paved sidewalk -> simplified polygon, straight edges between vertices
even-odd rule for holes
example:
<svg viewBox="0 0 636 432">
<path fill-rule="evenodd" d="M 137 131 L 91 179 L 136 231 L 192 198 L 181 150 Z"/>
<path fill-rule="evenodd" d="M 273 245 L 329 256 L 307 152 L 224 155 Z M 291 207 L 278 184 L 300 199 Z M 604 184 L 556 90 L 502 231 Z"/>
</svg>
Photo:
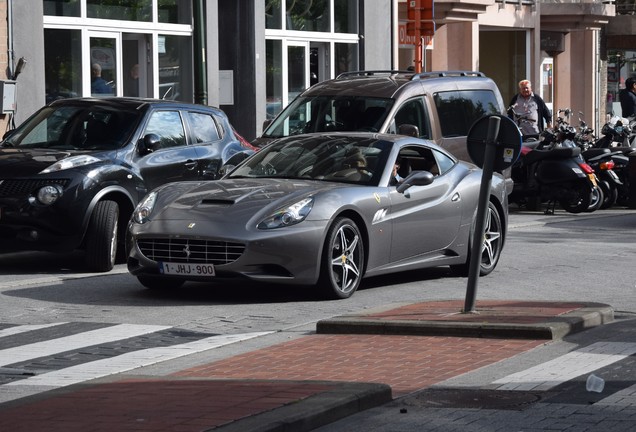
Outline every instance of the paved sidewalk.
<svg viewBox="0 0 636 432">
<path fill-rule="evenodd" d="M 531 302 L 499 301 L 477 302 L 477 314 L 461 314 L 462 303 L 455 300 L 396 305 L 318 322 L 316 334 L 212 363 L 194 367 L 166 377 L 114 377 L 110 380 L 72 386 L 0 405 L 0 422 L 5 430 L 14 432 L 137 431 L 308 431 L 366 410 L 382 406 L 400 397 L 410 395 L 441 382 L 498 362 L 576 332 L 613 321 L 613 311 L 608 305 L 570 302 Z"/>
</svg>

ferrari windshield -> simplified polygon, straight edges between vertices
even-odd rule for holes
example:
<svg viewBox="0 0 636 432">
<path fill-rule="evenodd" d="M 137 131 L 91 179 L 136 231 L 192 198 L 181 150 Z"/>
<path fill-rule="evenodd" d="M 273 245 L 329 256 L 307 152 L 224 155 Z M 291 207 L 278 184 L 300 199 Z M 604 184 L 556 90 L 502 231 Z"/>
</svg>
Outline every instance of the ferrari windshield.
<svg viewBox="0 0 636 432">
<path fill-rule="evenodd" d="M 252 178 L 297 178 L 354 183 L 377 186 L 384 170 L 392 143 L 365 136 L 327 136 L 313 135 L 307 136 L 286 138 L 273 143 L 261 150 L 230 174 L 229 178 L 247 177 Z"/>
<path fill-rule="evenodd" d="M 273 138 L 295 135 L 303 133 L 344 131 L 361 131 L 378 132 L 387 116 L 394 102 L 392 99 L 376 98 L 353 96 L 318 96 L 316 97 L 300 97 L 295 99 L 274 121 L 264 132 L 263 136 Z"/>
<path fill-rule="evenodd" d="M 15 130 L 10 132 L 8 137 L 3 141 L 3 146 L 25 148 L 41 148 L 99 150 L 111 150 L 124 146 L 142 114 L 137 112 L 116 110 L 105 107 L 83 105 L 71 106 L 66 105 L 57 107 L 49 106 L 42 109 Z"/>
</svg>

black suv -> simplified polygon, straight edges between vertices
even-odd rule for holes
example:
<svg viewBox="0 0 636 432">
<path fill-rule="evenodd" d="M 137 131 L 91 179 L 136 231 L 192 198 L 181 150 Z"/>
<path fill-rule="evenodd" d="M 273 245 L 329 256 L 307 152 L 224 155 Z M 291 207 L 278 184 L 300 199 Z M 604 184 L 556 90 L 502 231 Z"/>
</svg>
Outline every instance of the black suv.
<svg viewBox="0 0 636 432">
<path fill-rule="evenodd" d="M 126 226 L 137 203 L 154 187 L 176 180 L 207 180 L 219 178 L 224 167 L 237 164 L 255 151 L 253 147 L 240 142 L 223 111 L 211 107 L 159 100 L 124 98 L 79 98 L 58 100 L 39 110 L 16 129 L 7 133 L 0 145 L 0 252 L 35 251 L 67 252 L 85 248 L 87 266 L 94 271 L 108 271 L 112 269 L 118 252 L 123 253 Z"/>
<path fill-rule="evenodd" d="M 400 133 L 434 141 L 462 160 L 470 161 L 466 145 L 466 137 L 472 124 L 484 115 L 497 114 L 504 115 L 506 111 L 498 86 L 481 72 L 467 71 L 452 71 L 417 73 L 405 71 L 361 71 L 341 74 L 335 79 L 321 82 L 309 88 L 297 97 L 266 127 L 262 136 L 254 141 L 254 145 L 261 146 L 275 138 L 302 133 L 341 131 L 368 131 L 386 133 Z"/>
</svg>

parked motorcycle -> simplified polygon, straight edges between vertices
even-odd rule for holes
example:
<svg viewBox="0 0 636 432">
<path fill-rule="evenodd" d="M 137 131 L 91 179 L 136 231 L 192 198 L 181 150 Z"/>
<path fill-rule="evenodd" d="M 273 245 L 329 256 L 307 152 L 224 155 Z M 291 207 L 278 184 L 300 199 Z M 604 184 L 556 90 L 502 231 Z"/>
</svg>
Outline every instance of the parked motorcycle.
<svg viewBox="0 0 636 432">
<path fill-rule="evenodd" d="M 613 115 L 603 127 L 601 133 L 604 135 L 595 141 L 593 148 L 600 154 L 609 152 L 611 158 L 614 163 L 612 170 L 618 177 L 621 184 L 617 186 L 618 192 L 616 204 L 623 206 L 627 205 L 629 201 L 630 188 L 629 175 L 629 155 L 636 151 L 636 118 L 629 119 Z"/>
<path fill-rule="evenodd" d="M 542 139 L 534 143 L 528 142 L 523 143 L 520 157 L 512 167 L 512 178 L 514 182 L 514 187 L 509 200 L 525 207 L 529 210 L 537 210 L 541 203 L 548 202 L 547 214 L 554 213 L 554 208 L 558 202 L 564 210 L 573 213 L 587 211 L 594 206 L 593 195 L 600 199 L 595 190 L 599 189 L 596 183 L 596 179 L 593 169 L 581 158 L 581 150 L 576 145 L 570 146 L 562 146 L 558 140 L 562 132 L 546 129 L 541 135 Z"/>
</svg>

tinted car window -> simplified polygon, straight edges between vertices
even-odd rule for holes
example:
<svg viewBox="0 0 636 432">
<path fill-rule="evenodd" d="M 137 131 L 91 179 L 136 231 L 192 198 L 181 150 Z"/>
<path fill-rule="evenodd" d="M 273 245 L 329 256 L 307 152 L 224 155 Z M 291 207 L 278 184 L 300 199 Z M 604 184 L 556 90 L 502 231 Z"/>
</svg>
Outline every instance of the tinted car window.
<svg viewBox="0 0 636 432">
<path fill-rule="evenodd" d="M 165 148 L 179 146 L 186 144 L 184 127 L 180 115 L 178 111 L 158 111 L 151 114 L 148 124 L 146 128 L 145 135 L 150 134 L 156 134 L 160 139 L 159 148 Z"/>
<path fill-rule="evenodd" d="M 484 115 L 493 114 L 499 114 L 499 106 L 495 95 L 492 91 L 486 90 L 467 90 L 463 91 L 457 91 L 441 92 L 434 94 L 434 100 L 437 109 L 443 137 L 466 136 L 473 123 Z"/>
<path fill-rule="evenodd" d="M 216 122 L 212 116 L 207 114 L 192 112 L 188 112 L 187 114 L 189 122 L 192 128 L 193 140 L 196 143 L 201 143 L 217 141 L 220 139 L 219 133 Z"/>
<path fill-rule="evenodd" d="M 389 133 L 398 133 L 400 125 L 409 124 L 417 127 L 419 132 L 418 138 L 430 139 L 431 135 L 429 125 L 429 118 L 426 112 L 422 99 L 418 98 L 413 100 L 407 101 L 397 112 L 393 121 L 390 126 Z"/>
<path fill-rule="evenodd" d="M 305 97 L 295 99 L 285 111 L 267 130 L 267 137 L 279 137 L 314 132 L 351 131 L 378 131 L 393 104 L 393 100 L 380 98 L 363 97 L 318 96 L 320 97 Z"/>
<path fill-rule="evenodd" d="M 139 118 L 139 113 L 132 111 L 124 111 L 112 109 L 105 107 L 91 107 L 78 105 L 79 106 L 47 107 L 39 112 L 29 121 L 22 124 L 19 128 L 12 132 L 5 145 L 16 147 L 31 148 L 86 149 L 98 150 L 119 148 L 125 144 Z"/>
</svg>

